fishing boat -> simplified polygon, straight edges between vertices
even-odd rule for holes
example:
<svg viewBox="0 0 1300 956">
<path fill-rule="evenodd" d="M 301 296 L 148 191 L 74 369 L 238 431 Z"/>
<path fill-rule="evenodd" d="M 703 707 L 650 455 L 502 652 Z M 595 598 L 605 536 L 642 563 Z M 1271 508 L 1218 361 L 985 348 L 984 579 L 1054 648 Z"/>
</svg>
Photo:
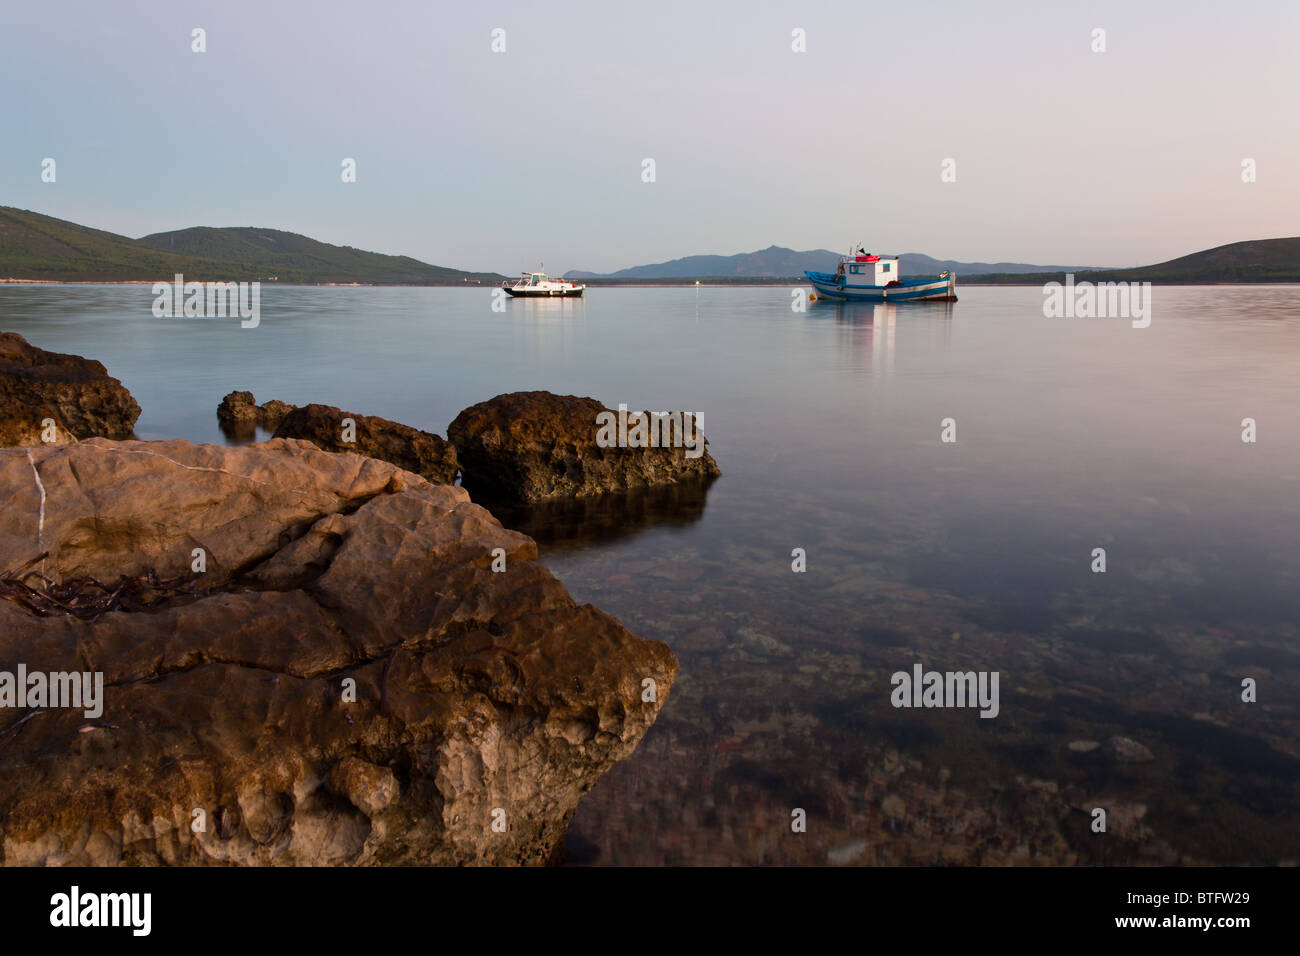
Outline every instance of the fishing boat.
<svg viewBox="0 0 1300 956">
<path fill-rule="evenodd" d="M 835 274 L 805 270 L 805 275 L 814 287 L 817 296 L 829 299 L 880 302 L 933 301 L 956 301 L 956 277 L 946 271 L 936 278 L 903 279 L 899 273 L 899 256 L 870 254 L 859 248 L 858 252 L 843 256 Z"/>
<path fill-rule="evenodd" d="M 513 283 L 509 280 L 503 281 L 502 286 L 512 297 L 581 297 L 585 289 L 585 285 L 579 285 L 567 280 L 549 277 L 545 272 L 523 272 L 519 280 Z"/>
</svg>

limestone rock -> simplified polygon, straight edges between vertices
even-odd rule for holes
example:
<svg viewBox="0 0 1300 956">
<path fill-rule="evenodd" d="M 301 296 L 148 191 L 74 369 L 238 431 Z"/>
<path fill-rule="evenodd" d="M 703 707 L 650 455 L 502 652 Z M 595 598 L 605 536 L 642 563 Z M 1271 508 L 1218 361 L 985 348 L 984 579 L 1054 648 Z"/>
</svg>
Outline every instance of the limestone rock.
<svg viewBox="0 0 1300 956">
<path fill-rule="evenodd" d="M 439 436 L 382 418 L 341 411 L 335 407 L 311 403 L 285 414 L 273 437 L 304 439 L 327 451 L 351 452 L 392 463 L 405 470 L 413 472 L 436 484 L 453 484 L 459 467 L 455 448 Z M 345 419 L 353 422 L 353 441 L 345 441 Z"/>
<path fill-rule="evenodd" d="M 0 446 L 34 446 L 44 444 L 64 444 L 95 436 L 117 439 L 129 438 L 142 409 L 121 382 L 109 376 L 102 363 L 74 355 L 50 352 L 37 348 L 15 333 L 0 333 Z M 55 442 L 42 441 L 45 419 L 53 419 Z"/>
<path fill-rule="evenodd" d="M 188 574 L 202 548 L 207 571 L 192 576 L 200 594 L 174 597 L 144 613 L 108 612 L 89 622 L 64 615 L 41 617 L 0 599 L 0 666 L 46 672 L 102 672 L 102 715 L 88 716 L 81 707 L 0 708 L 0 823 L 5 864 L 537 864 L 553 858 L 579 800 L 605 771 L 632 752 L 668 696 L 678 665 L 667 645 L 638 638 L 595 607 L 576 605 L 561 584 L 536 562 L 532 539 L 505 529 L 459 487 L 437 485 L 374 458 L 324 453 L 306 441 L 280 440 L 242 447 L 94 439 L 67 446 L 0 451 L 0 569 L 12 569 L 47 551 L 39 570 L 52 579 Z M 641 701 L 641 681 L 648 676 L 658 684 L 655 702 Z M 496 547 L 508 556 L 504 573 L 490 569 Z"/>
<path fill-rule="evenodd" d="M 535 391 L 505 394 L 463 410 L 448 428 L 448 437 L 456 447 L 463 472 L 463 483 L 473 494 L 519 502 L 532 502 L 710 480 L 721 473 L 700 437 L 699 454 L 691 458 L 679 435 L 677 448 L 661 442 L 661 447 L 601 447 L 597 442 L 600 413 L 619 414 L 594 399 Z M 683 412 L 688 434 L 695 435 L 692 414 Z"/>
</svg>

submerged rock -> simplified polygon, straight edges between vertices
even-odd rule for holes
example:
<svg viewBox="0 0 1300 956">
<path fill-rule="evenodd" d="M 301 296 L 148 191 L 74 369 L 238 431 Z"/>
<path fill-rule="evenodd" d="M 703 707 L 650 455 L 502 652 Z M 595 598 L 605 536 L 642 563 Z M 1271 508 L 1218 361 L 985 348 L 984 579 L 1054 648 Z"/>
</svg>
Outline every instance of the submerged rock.
<svg viewBox="0 0 1300 956">
<path fill-rule="evenodd" d="M 1107 752 L 1120 762 L 1129 763 L 1147 763 L 1155 760 L 1154 754 L 1148 747 L 1132 739 L 1120 736 L 1111 736 L 1107 742 Z"/>
<path fill-rule="evenodd" d="M 455 447 L 439 436 L 382 418 L 341 411 L 335 407 L 317 404 L 309 404 L 285 414 L 273 437 L 304 439 L 327 451 L 351 452 L 388 462 L 419 475 L 436 484 L 454 484 L 459 467 Z"/>
<path fill-rule="evenodd" d="M 90 440 L 69 446 L 0 451 L 0 498 L 7 506 L 0 532 L 0 569 L 13 569 L 46 552 L 36 569 L 57 582 L 93 576 L 110 587 L 121 576 L 193 577 L 192 589 L 140 613 L 109 611 L 88 622 L 64 614 L 42 617 L 0 600 L 0 666 L 36 672 L 103 673 L 102 713 L 49 701 L 0 708 L 0 830 L 5 864 L 397 864 L 540 863 L 553 859 L 580 798 L 612 764 L 630 755 L 659 712 L 678 669 L 667 645 L 640 639 L 591 605 L 577 606 L 560 583 L 538 564 L 532 539 L 505 529 L 460 488 L 435 484 L 374 458 L 326 453 L 304 441 L 278 440 L 248 447 Z"/>
<path fill-rule="evenodd" d="M 463 410 L 448 428 L 448 438 L 456 446 L 466 487 L 474 493 L 519 502 L 534 502 L 709 480 L 721 474 L 692 413 L 680 413 L 679 427 L 658 428 L 657 447 L 630 447 L 637 440 L 605 447 L 597 441 L 603 423 L 620 415 L 594 399 L 535 391 L 505 394 Z M 624 423 L 641 413 L 624 414 Z M 675 435 L 676 445 L 668 444 Z"/>
<path fill-rule="evenodd" d="M 103 363 L 78 356 L 45 351 L 32 345 L 17 333 L 0 333 L 0 445 L 21 447 L 45 444 L 64 444 L 95 436 L 117 439 L 129 438 L 141 413 L 139 405 L 120 381 L 109 376 Z"/>
<path fill-rule="evenodd" d="M 856 839 L 830 849 L 826 853 L 827 862 L 833 865 L 841 865 L 850 863 L 862 856 L 870 845 L 869 841 L 864 839 Z"/>
</svg>

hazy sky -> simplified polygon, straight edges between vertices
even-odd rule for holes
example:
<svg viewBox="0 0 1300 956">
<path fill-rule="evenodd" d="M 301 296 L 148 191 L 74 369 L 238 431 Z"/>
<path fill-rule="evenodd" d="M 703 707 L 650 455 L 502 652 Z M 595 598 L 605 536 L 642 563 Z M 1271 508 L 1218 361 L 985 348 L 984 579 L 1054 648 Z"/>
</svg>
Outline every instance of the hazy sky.
<svg viewBox="0 0 1300 956">
<path fill-rule="evenodd" d="M 259 225 L 459 268 L 514 273 L 544 261 L 550 271 L 608 270 L 692 254 L 752 251 L 770 245 L 840 249 L 860 241 L 879 251 L 915 251 L 952 259 L 1103 265 L 1138 265 L 1237 240 L 1300 235 L 1300 3 L 1290 0 L 1068 2 L 621 2 L 473 3 L 307 0 L 40 0 L 4 0 L 0 12 L 0 202 L 133 236 L 194 225 Z M 357 183 L 340 182 L 344 157 L 357 161 Z M 57 183 L 41 183 L 43 158 L 57 161 Z M 190 51 L 194 27 L 206 29 L 207 53 Z M 506 53 L 492 53 L 492 29 L 505 29 Z M 1257 163 L 1257 182 L 1242 183 L 1244 158 Z M 941 163 L 955 159 L 956 182 L 941 182 Z M 794 29 L 806 30 L 806 53 L 792 52 Z M 641 181 L 644 158 L 655 159 L 655 183 Z M 1105 29 L 1106 52 L 1091 52 L 1095 28 Z"/>
</svg>

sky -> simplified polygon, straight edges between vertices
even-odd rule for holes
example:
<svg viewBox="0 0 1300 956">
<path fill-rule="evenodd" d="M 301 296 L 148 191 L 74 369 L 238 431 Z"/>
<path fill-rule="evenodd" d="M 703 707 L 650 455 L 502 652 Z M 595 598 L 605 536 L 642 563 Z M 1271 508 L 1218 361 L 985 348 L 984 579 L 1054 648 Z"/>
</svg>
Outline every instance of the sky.
<svg viewBox="0 0 1300 956">
<path fill-rule="evenodd" d="M 696 254 L 729 254 L 779 246 L 923 253 L 946 259 L 1114 266 L 1147 264 L 1234 241 L 1300 235 L 1300 1 L 1061 2 L 712 2 L 337 2 L 333 0 L 13 0 L 0 7 L 0 202 L 134 237 L 196 225 L 277 227 L 322 240 L 474 271 L 604 271 Z M 55 159 L 55 183 L 41 181 L 44 159 Z M 206 52 L 192 51 L 195 28 L 205 30 Z M 347 158 L 356 161 L 356 182 L 341 181 Z M 504 52 L 493 52 L 493 30 L 504 30 Z M 1242 181 L 1245 160 L 1254 160 L 1254 182 Z"/>
</svg>

